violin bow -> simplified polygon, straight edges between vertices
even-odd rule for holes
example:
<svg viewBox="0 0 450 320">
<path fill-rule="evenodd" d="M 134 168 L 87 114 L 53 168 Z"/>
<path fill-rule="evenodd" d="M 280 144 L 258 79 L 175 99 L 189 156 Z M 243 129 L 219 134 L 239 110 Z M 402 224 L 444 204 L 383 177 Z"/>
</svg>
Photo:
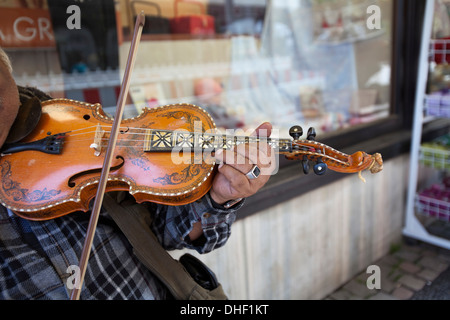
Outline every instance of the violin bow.
<svg viewBox="0 0 450 320">
<path fill-rule="evenodd" d="M 132 41 L 122 84 L 117 104 L 116 111 L 106 152 L 94 203 L 90 218 L 85 241 L 80 259 L 80 277 L 75 280 L 76 282 L 70 296 L 70 300 L 79 300 L 82 287 L 92 245 L 103 200 L 115 148 L 127 95 L 129 90 L 131 74 L 135 62 L 137 47 L 139 43 L 145 21 L 145 16 L 143 10 L 137 17 Z"/>
</svg>

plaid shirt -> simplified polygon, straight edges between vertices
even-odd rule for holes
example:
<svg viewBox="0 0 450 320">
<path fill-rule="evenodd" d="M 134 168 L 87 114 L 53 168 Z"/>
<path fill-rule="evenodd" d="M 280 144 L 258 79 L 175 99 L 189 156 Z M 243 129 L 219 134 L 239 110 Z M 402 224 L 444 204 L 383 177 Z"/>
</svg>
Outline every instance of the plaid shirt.
<svg viewBox="0 0 450 320">
<path fill-rule="evenodd" d="M 45 221 L 26 221 L 0 205 L 0 299 L 67 299 L 70 294 L 66 284 L 71 274 L 67 268 L 72 265 L 78 266 L 89 220 L 89 213 L 73 213 L 56 219 Z M 171 297 L 161 282 L 146 269 L 134 255 L 130 244 L 106 212 L 102 212 L 99 219 L 80 299 L 163 299 Z M 208 194 L 200 200 L 191 204 L 180 206 L 167 206 L 152 204 L 148 206 L 153 218 L 152 228 L 159 240 L 166 249 L 192 248 L 201 253 L 205 253 L 224 245 L 230 235 L 230 228 L 236 217 L 236 211 L 242 206 L 242 202 L 231 209 L 221 209 L 214 205 Z M 187 236 L 196 221 L 201 221 L 204 233 L 199 241 L 190 242 Z"/>
</svg>

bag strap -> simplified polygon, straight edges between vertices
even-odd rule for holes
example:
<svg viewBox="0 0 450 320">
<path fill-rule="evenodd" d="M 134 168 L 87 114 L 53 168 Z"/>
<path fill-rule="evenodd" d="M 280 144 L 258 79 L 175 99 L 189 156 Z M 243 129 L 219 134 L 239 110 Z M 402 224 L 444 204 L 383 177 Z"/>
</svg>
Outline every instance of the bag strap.
<svg viewBox="0 0 450 320">
<path fill-rule="evenodd" d="M 143 264 L 156 276 L 164 283 L 175 299 L 180 300 L 214 299 L 221 298 L 220 293 L 216 297 L 215 290 L 210 291 L 205 289 L 195 282 L 180 262 L 170 256 L 167 252 L 161 245 L 145 220 L 145 216 L 149 215 L 147 210 L 141 205 L 136 203 L 125 207 L 108 194 L 104 194 L 103 204 L 108 213 L 113 219 L 125 235 L 134 249 L 134 253 Z"/>
</svg>

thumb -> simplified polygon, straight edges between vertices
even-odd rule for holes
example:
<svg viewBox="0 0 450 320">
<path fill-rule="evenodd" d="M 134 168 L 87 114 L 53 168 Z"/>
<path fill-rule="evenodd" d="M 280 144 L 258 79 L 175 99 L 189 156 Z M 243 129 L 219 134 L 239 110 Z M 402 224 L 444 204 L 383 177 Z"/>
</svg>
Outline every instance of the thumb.
<svg viewBox="0 0 450 320">
<path fill-rule="evenodd" d="M 270 137 L 272 129 L 272 127 L 271 123 L 267 122 L 264 122 L 255 129 L 255 130 L 251 135 L 251 136 L 264 137 Z"/>
</svg>

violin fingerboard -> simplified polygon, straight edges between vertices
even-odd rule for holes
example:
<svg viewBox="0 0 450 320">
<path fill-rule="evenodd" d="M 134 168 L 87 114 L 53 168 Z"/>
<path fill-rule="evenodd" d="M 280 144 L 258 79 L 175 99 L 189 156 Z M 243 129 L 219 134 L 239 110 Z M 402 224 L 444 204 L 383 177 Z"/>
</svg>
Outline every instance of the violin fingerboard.
<svg viewBox="0 0 450 320">
<path fill-rule="evenodd" d="M 269 144 L 273 148 L 282 151 L 289 151 L 292 147 L 291 141 L 286 139 L 274 139 L 261 137 L 245 136 L 239 136 L 204 133 L 196 133 L 181 131 L 159 130 L 150 130 L 145 134 L 144 145 L 144 152 L 169 152 L 178 150 L 209 151 L 209 152 L 220 149 L 227 150 L 235 146 L 245 143 L 257 143 L 261 142 Z"/>
</svg>

